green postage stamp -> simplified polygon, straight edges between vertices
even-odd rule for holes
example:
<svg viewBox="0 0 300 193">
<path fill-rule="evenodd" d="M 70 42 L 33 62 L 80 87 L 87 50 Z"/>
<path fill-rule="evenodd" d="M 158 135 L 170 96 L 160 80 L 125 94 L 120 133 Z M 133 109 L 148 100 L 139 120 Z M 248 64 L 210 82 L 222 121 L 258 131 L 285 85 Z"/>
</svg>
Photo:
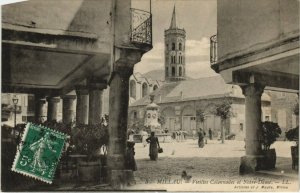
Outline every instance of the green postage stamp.
<svg viewBox="0 0 300 193">
<path fill-rule="evenodd" d="M 18 147 L 14 162 L 12 167 L 12 171 L 46 182 L 51 184 L 55 174 L 56 168 L 59 162 L 61 154 L 64 144 L 67 135 L 43 126 L 28 123 L 25 129 L 23 134 L 22 139 Z"/>
</svg>

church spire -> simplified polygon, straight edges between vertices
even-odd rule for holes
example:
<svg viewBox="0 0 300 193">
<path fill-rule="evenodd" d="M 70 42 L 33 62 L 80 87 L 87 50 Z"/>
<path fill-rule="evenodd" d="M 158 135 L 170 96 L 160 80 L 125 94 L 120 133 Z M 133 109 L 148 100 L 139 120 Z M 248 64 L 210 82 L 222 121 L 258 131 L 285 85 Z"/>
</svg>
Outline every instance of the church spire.
<svg viewBox="0 0 300 193">
<path fill-rule="evenodd" d="M 175 5 L 174 6 L 171 22 L 169 30 L 170 29 L 176 29 L 177 28 L 176 23 L 176 18 Z"/>
</svg>

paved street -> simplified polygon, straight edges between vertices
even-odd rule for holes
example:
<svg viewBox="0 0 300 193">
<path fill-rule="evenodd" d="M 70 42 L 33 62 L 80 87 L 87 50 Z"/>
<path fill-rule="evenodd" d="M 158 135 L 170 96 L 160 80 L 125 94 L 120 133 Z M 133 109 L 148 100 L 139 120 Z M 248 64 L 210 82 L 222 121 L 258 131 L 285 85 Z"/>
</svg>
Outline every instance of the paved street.
<svg viewBox="0 0 300 193">
<path fill-rule="evenodd" d="M 161 146 L 164 150 L 164 153 L 160 154 L 158 161 L 150 161 L 148 155 L 148 146 L 144 148 L 140 143 L 136 144 L 136 158 L 138 170 L 135 172 L 136 184 L 135 186 L 129 187 L 129 189 L 166 189 L 170 191 L 181 190 L 204 190 L 211 189 L 217 191 L 224 190 L 220 186 L 220 184 L 215 184 L 210 180 L 233 180 L 235 182 L 240 179 L 257 180 L 262 179 L 267 180 L 271 180 L 274 187 L 277 182 L 281 185 L 282 179 L 286 179 L 295 180 L 297 175 L 296 171 L 291 170 L 291 165 L 290 146 L 294 144 L 290 142 L 285 142 L 281 141 L 274 144 L 277 155 L 277 169 L 270 174 L 260 173 L 254 176 L 248 175 L 242 177 L 238 174 L 240 157 L 244 155 L 244 141 L 227 141 L 223 144 L 216 140 L 210 141 L 202 149 L 197 147 L 197 140 L 191 140 L 193 139 L 182 142 L 162 143 Z M 188 184 L 181 181 L 181 174 L 184 169 L 192 178 Z M 234 188 L 234 185 L 227 184 L 228 188 L 232 190 L 239 191 L 238 187 Z M 261 191 L 265 190 L 261 187 L 258 187 Z M 281 190 L 282 191 L 286 190 L 286 186 Z M 293 186 L 289 183 L 289 187 Z M 275 174 L 280 174 L 279 176 Z"/>
</svg>

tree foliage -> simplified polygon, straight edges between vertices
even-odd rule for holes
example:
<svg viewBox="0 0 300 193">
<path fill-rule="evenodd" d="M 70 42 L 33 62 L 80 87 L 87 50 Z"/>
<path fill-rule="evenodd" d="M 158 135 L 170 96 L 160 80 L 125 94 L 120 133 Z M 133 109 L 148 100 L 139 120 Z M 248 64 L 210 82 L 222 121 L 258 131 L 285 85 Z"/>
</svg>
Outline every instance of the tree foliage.
<svg viewBox="0 0 300 193">
<path fill-rule="evenodd" d="M 297 141 L 299 138 L 299 126 L 298 126 L 295 128 L 291 129 L 287 131 L 285 137 L 286 135 L 286 138 L 290 141 Z"/>
<path fill-rule="evenodd" d="M 221 103 L 217 105 L 216 104 L 215 115 L 221 117 L 222 120 L 224 120 L 232 116 L 233 116 L 233 114 L 231 110 L 232 101 L 227 99 L 226 99 Z"/>
<path fill-rule="evenodd" d="M 76 153 L 84 154 L 87 155 L 89 160 L 94 159 L 96 155 L 96 151 L 103 145 L 107 146 L 109 142 L 109 138 L 108 125 L 105 125 L 101 123 L 100 124 L 92 125 L 85 125 L 83 124 L 79 125 L 78 123 L 74 129 L 71 136 L 71 145 L 75 145 L 75 149 Z"/>
<path fill-rule="evenodd" d="M 197 121 L 198 121 L 202 123 L 204 122 L 205 118 L 205 114 L 203 109 L 200 109 L 196 110 L 196 115 Z"/>
<path fill-rule="evenodd" d="M 260 141 L 263 150 L 267 150 L 271 148 L 270 147 L 276 140 L 280 135 L 281 133 L 281 129 L 278 124 L 279 123 L 268 122 L 270 121 L 264 121 L 266 122 L 262 122 L 261 131 L 261 136 Z"/>
</svg>

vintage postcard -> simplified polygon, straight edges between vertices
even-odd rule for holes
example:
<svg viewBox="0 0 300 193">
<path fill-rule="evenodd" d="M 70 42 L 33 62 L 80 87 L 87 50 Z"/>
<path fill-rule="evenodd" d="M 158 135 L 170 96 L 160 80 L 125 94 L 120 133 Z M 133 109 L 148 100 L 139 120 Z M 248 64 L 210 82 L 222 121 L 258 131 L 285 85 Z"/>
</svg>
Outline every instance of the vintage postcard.
<svg viewBox="0 0 300 193">
<path fill-rule="evenodd" d="M 7 0 L 1 1 L 1 44 L 2 48 L 1 63 L 2 76 L 1 81 L 1 191 L 77 191 L 112 191 L 251 192 L 299 192 L 299 16 L 299 0 Z"/>
</svg>

